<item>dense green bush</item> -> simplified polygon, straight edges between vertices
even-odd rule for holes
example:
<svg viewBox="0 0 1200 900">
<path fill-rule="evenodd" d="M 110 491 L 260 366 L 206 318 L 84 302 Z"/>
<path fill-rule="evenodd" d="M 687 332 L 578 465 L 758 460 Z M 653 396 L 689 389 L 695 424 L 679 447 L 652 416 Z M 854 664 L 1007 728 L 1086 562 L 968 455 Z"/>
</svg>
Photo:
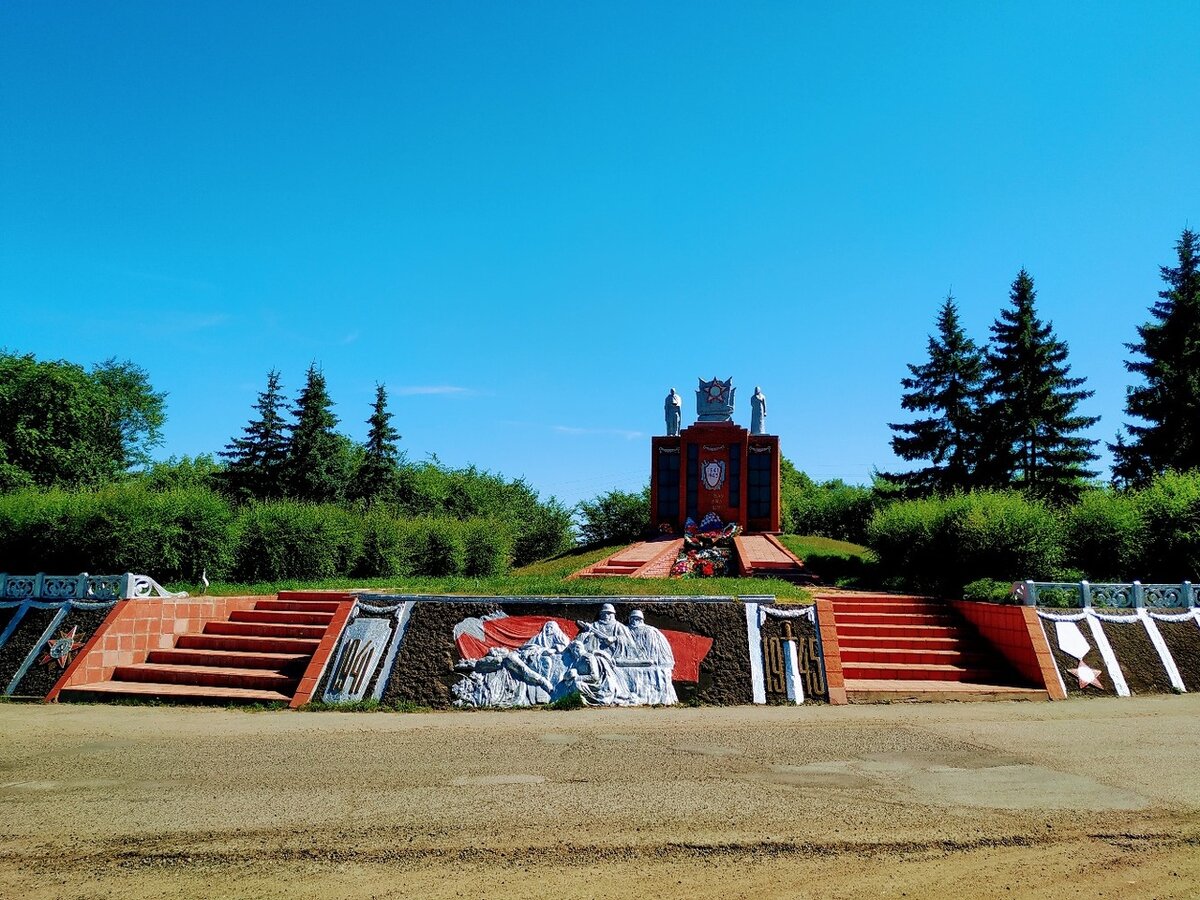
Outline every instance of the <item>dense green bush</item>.
<svg viewBox="0 0 1200 900">
<path fill-rule="evenodd" d="M 156 489 L 140 478 L 87 492 L 31 491 L 0 495 L 0 570 L 24 573 L 43 571 L 56 574 L 140 572 L 163 582 L 197 581 L 204 570 L 211 580 L 230 578 L 242 582 L 332 578 L 342 576 L 378 577 L 420 575 L 498 576 L 507 572 L 514 542 L 507 522 L 475 518 L 464 523 L 444 516 L 407 520 L 380 506 L 369 509 L 279 501 L 249 504 L 235 515 L 224 496 L 200 487 Z"/>
<path fill-rule="evenodd" d="M 413 548 L 413 568 L 415 574 L 437 577 L 462 575 L 465 567 L 465 553 L 462 524 L 456 520 L 444 518 L 425 518 L 414 521 L 411 536 Z"/>
<path fill-rule="evenodd" d="M 797 470 L 785 458 L 781 463 L 781 516 L 784 530 L 791 533 L 822 536 L 861 543 L 866 537 L 869 523 L 879 498 L 874 487 L 847 484 L 837 479 L 819 483 L 815 482 L 804 473 Z"/>
<path fill-rule="evenodd" d="M 1063 560 L 1063 538 L 1061 521 L 1054 511 L 1043 503 L 1015 492 L 996 492 L 987 491 L 951 497 L 947 502 L 948 512 L 943 538 L 955 551 L 951 564 L 953 574 L 951 583 L 957 586 L 981 576 L 1010 581 L 1023 577 L 1038 580 L 1051 580 L 1059 576 Z"/>
<path fill-rule="evenodd" d="M 80 494 L 64 492 L 28 490 L 0 496 L 0 570 L 27 574 L 42 571 L 54 574 L 69 574 L 98 569 L 89 569 L 81 543 Z"/>
<path fill-rule="evenodd" d="M 869 528 L 870 545 L 879 557 L 881 572 L 917 589 L 958 596 L 964 585 L 982 577 L 1011 582 L 1020 579 L 1051 580 L 1057 576 L 1062 564 L 1062 527 L 1057 515 L 1043 504 L 1015 492 L 977 492 L 942 498 L 896 502 L 876 513 Z"/>
<path fill-rule="evenodd" d="M 395 511 L 400 518 L 447 517 L 462 521 L 478 518 L 492 519 L 503 523 L 512 540 L 511 553 L 514 565 L 522 565 L 551 556 L 567 548 L 571 543 L 571 512 L 554 498 L 540 500 L 536 492 L 522 479 L 507 481 L 501 476 L 471 467 L 453 469 L 443 466 L 435 457 L 427 462 L 400 466 Z"/>
<path fill-rule="evenodd" d="M 502 574 L 507 571 L 512 542 L 506 528 L 500 523 L 493 520 L 474 519 L 462 524 L 464 555 L 464 574 L 468 576 L 484 577 Z"/>
<path fill-rule="evenodd" d="M 1133 497 L 1142 522 L 1142 536 L 1141 557 L 1136 576 L 1142 581 L 1175 582 L 1186 580 L 1200 581 L 1200 471 L 1182 474 L 1169 472 L 1155 478 L 1149 485 Z"/>
<path fill-rule="evenodd" d="M 229 569 L 232 513 L 227 503 L 218 495 L 201 488 L 179 488 L 155 492 L 138 483 L 128 482 L 80 493 L 27 491 L 0 497 L 0 568 L 11 571 L 65 574 L 83 571 L 110 574 L 131 571 L 148 574 L 160 581 L 195 580 L 205 568 L 212 577 L 222 577 Z"/>
<path fill-rule="evenodd" d="M 639 492 L 633 493 L 613 489 L 590 500 L 578 503 L 579 529 L 581 541 L 584 545 L 610 545 L 628 543 L 644 539 L 650 523 L 650 492 L 648 487 Z"/>
<path fill-rule="evenodd" d="M 355 576 L 368 577 L 405 576 L 412 574 L 413 562 L 412 527 L 406 522 L 398 520 L 381 508 L 373 508 L 365 513 L 362 524 L 362 548 L 353 572 Z"/>
<path fill-rule="evenodd" d="M 1137 501 L 1133 495 L 1097 489 L 1085 492 L 1077 504 L 1066 509 L 1064 515 L 1064 550 L 1067 564 L 1091 581 L 1122 581 L 1140 577 L 1142 562 L 1143 524 Z"/>
<path fill-rule="evenodd" d="M 882 508 L 875 513 L 869 525 L 867 543 L 877 556 L 879 575 L 919 588 L 929 583 L 931 574 L 937 572 L 944 559 L 944 554 L 938 546 L 937 535 L 944 513 L 944 500 L 930 499 L 896 502 Z"/>
<path fill-rule="evenodd" d="M 969 600 L 1003 603 L 1011 601 L 1013 593 L 1011 582 L 987 578 L 982 578 L 966 584 L 963 589 L 963 598 Z"/>
<path fill-rule="evenodd" d="M 269 503 L 252 503 L 244 508 L 239 518 L 239 538 L 237 543 L 234 576 L 237 580 L 246 582 L 291 579 L 321 579 L 349 573 L 360 556 L 363 544 L 362 518 L 336 505 L 278 501 Z"/>
</svg>

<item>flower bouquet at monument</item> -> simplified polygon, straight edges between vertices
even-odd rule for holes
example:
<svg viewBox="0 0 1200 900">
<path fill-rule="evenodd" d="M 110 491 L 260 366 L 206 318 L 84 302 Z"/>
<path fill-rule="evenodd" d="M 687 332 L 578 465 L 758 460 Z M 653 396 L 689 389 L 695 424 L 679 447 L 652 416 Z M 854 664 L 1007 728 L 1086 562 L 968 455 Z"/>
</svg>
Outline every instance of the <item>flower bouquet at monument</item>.
<svg viewBox="0 0 1200 900">
<path fill-rule="evenodd" d="M 689 517 L 686 522 L 683 548 L 670 573 L 677 577 L 719 577 L 729 573 L 734 539 L 742 530 L 737 523 L 724 524 L 716 514 L 709 512 L 698 525 Z"/>
</svg>

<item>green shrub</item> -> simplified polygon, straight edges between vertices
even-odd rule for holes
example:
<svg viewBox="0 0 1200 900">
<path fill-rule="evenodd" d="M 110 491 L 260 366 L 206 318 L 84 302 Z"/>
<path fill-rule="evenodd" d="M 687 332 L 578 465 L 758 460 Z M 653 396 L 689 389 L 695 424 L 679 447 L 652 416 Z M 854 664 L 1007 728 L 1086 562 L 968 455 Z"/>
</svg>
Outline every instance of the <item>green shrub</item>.
<svg viewBox="0 0 1200 900">
<path fill-rule="evenodd" d="M 912 589 L 958 596 L 964 585 L 984 577 L 1009 582 L 1023 579 L 1051 580 L 1058 574 L 1062 561 L 1062 526 L 1055 513 L 1039 501 L 1031 500 L 1016 492 L 976 492 L 948 497 L 896 502 L 876 512 L 869 530 L 869 543 L 879 558 L 882 575 L 898 579 Z"/>
<path fill-rule="evenodd" d="M 0 496 L 0 569 L 12 573 L 30 574 L 41 571 L 53 574 L 71 574 L 88 571 L 98 574 L 109 574 L 91 566 L 82 544 L 80 505 L 80 495 L 61 491 L 40 492 L 36 489 Z"/>
<path fill-rule="evenodd" d="M 516 505 L 507 521 L 512 537 L 512 557 L 514 565 L 525 565 L 535 561 L 551 557 L 565 550 L 573 544 L 571 511 L 552 497 L 546 501 L 526 502 Z"/>
<path fill-rule="evenodd" d="M 363 525 L 359 516 L 338 506 L 287 501 L 248 504 L 239 518 L 239 532 L 234 577 L 243 582 L 328 578 L 349 573 L 361 555 L 363 544 Z"/>
<path fill-rule="evenodd" d="M 1011 602 L 1013 593 L 1012 583 L 988 578 L 983 578 L 966 584 L 963 589 L 963 599 L 970 600 L 1000 603 Z"/>
<path fill-rule="evenodd" d="M 427 518 L 414 521 L 412 536 L 414 574 L 433 577 L 462 575 L 466 564 L 461 522 L 446 518 Z"/>
<path fill-rule="evenodd" d="M 483 577 L 505 574 L 508 570 L 511 547 L 511 539 L 507 531 L 498 521 L 482 519 L 473 519 L 463 524 L 462 530 L 464 551 L 464 574 L 468 576 Z"/>
<path fill-rule="evenodd" d="M 1042 607 L 1059 608 L 1072 608 L 1080 606 L 1081 600 L 1079 591 L 1075 589 L 1053 588 L 1045 588 L 1039 590 L 1037 594 L 1037 605 Z"/>
<path fill-rule="evenodd" d="M 839 479 L 816 484 L 805 474 L 794 469 L 787 459 L 781 461 L 781 512 L 784 529 L 790 533 L 822 536 L 857 542 L 864 541 L 876 503 L 876 496 L 873 487 L 846 484 Z"/>
<path fill-rule="evenodd" d="M 875 513 L 869 525 L 867 542 L 876 555 L 881 575 L 886 578 L 900 579 L 918 590 L 934 588 L 935 576 L 944 561 L 944 555 L 937 546 L 936 535 L 945 514 L 945 501 L 936 499 L 895 502 L 882 508 Z"/>
<path fill-rule="evenodd" d="M 571 512 L 554 498 L 540 500 L 536 492 L 521 479 L 507 481 L 500 476 L 470 467 L 455 469 L 445 467 L 435 457 L 427 462 L 401 466 L 397 478 L 396 514 L 400 518 L 444 516 L 463 521 L 475 518 L 493 519 L 502 522 L 512 537 L 513 564 L 522 565 L 551 556 L 567 548 L 571 543 Z"/>
<path fill-rule="evenodd" d="M 1009 581 L 1026 579 L 1053 580 L 1058 576 L 1062 561 L 1063 534 L 1060 519 L 1051 509 L 1041 502 L 1015 492 L 995 492 L 985 491 L 955 496 L 947 500 L 948 514 L 941 528 L 941 538 L 952 552 L 949 562 L 952 575 L 947 585 L 959 586 L 979 577 L 988 577 Z"/>
<path fill-rule="evenodd" d="M 1108 490 L 1091 490 L 1084 493 L 1077 504 L 1065 511 L 1065 555 L 1068 563 L 1090 581 L 1123 581 L 1143 577 L 1139 569 L 1144 538 L 1142 516 L 1134 496 Z"/>
<path fill-rule="evenodd" d="M 1136 577 L 1145 582 L 1171 583 L 1186 580 L 1200 581 L 1200 472 L 1182 474 L 1169 472 L 1155 478 L 1149 485 L 1133 497 L 1143 524 L 1143 537 L 1141 557 Z"/>
<path fill-rule="evenodd" d="M 201 571 L 207 569 L 211 577 L 222 577 L 228 570 L 231 557 L 231 510 L 222 497 L 201 487 L 152 491 L 137 482 L 125 482 L 86 492 L 25 492 L 0 497 L 0 556 L 9 570 L 63 574 L 85 571 L 97 574 L 113 574 L 130 571 L 148 575 L 162 582 L 198 579 Z"/>
<path fill-rule="evenodd" d="M 611 490 L 589 501 L 580 502 L 577 508 L 580 521 L 579 531 L 582 543 L 589 546 L 598 545 L 625 544 L 640 540 L 645 536 L 650 524 L 650 491 L 648 487 L 637 493 Z"/>
<path fill-rule="evenodd" d="M 363 531 L 362 548 L 353 572 L 357 576 L 366 577 L 409 576 L 413 569 L 413 530 L 408 523 L 399 521 L 383 508 L 374 507 L 366 512 L 362 523 Z"/>
</svg>

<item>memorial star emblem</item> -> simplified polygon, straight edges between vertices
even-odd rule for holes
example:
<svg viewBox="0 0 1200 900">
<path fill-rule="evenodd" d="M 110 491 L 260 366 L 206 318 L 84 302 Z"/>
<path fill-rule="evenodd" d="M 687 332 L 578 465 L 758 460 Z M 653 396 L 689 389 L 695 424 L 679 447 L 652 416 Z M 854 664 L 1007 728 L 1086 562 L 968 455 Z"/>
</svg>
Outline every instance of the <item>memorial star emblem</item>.
<svg viewBox="0 0 1200 900">
<path fill-rule="evenodd" d="M 1104 689 L 1100 680 L 1101 672 L 1094 669 L 1081 661 L 1077 668 L 1067 670 L 1078 678 L 1080 688 L 1084 689 L 1090 686 L 1094 686 L 1100 689 Z"/>
<path fill-rule="evenodd" d="M 58 638 L 49 640 L 47 644 L 47 652 L 40 658 L 39 663 L 52 668 L 57 664 L 60 669 L 64 669 L 69 665 L 73 653 L 82 648 L 83 642 L 76 640 L 78 627 L 74 626 L 68 631 L 62 631 Z"/>
</svg>

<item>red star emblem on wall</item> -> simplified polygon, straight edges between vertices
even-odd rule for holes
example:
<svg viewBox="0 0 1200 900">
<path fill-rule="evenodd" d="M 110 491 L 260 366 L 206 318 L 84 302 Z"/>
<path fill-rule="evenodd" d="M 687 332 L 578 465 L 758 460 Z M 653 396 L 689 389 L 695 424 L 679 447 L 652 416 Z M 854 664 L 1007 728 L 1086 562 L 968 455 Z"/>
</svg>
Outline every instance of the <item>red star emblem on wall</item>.
<svg viewBox="0 0 1200 900">
<path fill-rule="evenodd" d="M 47 652 L 40 658 L 39 663 L 52 668 L 57 664 L 60 669 L 64 669 L 69 665 L 72 655 L 84 645 L 81 641 L 76 640 L 77 626 L 73 626 L 69 631 L 62 631 L 58 638 L 49 640 L 47 644 Z"/>
</svg>

